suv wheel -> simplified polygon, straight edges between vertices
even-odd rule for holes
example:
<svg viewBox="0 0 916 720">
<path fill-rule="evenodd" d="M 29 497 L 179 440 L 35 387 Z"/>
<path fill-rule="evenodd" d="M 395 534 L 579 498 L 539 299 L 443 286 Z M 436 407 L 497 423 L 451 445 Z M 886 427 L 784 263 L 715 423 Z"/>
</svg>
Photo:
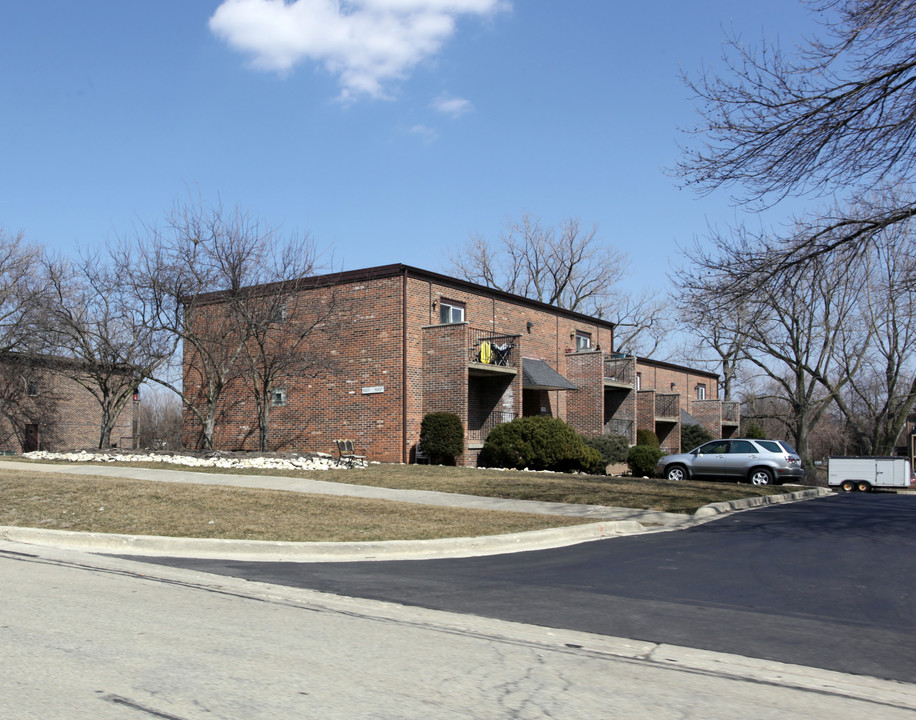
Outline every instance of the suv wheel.
<svg viewBox="0 0 916 720">
<path fill-rule="evenodd" d="M 771 485 L 775 482 L 771 471 L 765 468 L 757 468 L 752 471 L 750 477 L 751 483 L 758 486 Z"/>
<path fill-rule="evenodd" d="M 687 474 L 685 468 L 679 465 L 670 466 L 666 471 L 666 478 L 671 481 L 681 481 L 687 479 Z"/>
</svg>

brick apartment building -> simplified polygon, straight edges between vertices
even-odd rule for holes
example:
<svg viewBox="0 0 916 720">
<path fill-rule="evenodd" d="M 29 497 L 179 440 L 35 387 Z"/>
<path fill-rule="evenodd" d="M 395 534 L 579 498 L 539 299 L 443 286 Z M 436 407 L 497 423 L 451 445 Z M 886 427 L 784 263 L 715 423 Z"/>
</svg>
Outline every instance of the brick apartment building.
<svg viewBox="0 0 916 720">
<path fill-rule="evenodd" d="M 669 397 L 676 395 L 675 408 L 694 408 L 718 437 L 728 428 L 718 397 L 717 375 L 614 353 L 614 326 L 610 322 L 413 267 L 399 264 L 313 277 L 297 286 L 296 295 L 325 302 L 332 296 L 337 331 L 333 342 L 323 349 L 333 361 L 331 370 L 320 377 L 289 377 L 271 393 L 270 440 L 271 448 L 332 452 L 335 438 L 353 438 L 361 454 L 386 463 L 414 461 L 422 418 L 426 413 L 444 411 L 457 414 L 466 429 L 466 452 L 459 462 L 473 464 L 487 434 L 495 425 L 517 417 L 542 414 L 563 418 L 582 434 L 622 434 L 634 442 L 638 426 L 662 431 L 669 445 L 679 439 L 680 417 L 670 418 Z M 240 379 L 224 394 L 214 435 L 216 449 L 256 449 L 256 416 L 250 388 Z M 187 447 L 200 447 L 200 424 L 186 408 L 184 418 L 184 442 Z M 202 321 L 220 305 L 218 293 L 194 310 Z M 194 378 L 195 355 L 185 344 L 185 378 Z M 703 385 L 703 399 L 683 396 Z M 293 314 L 283 322 L 297 322 Z"/>
<path fill-rule="evenodd" d="M 635 383 L 637 398 L 637 428 L 654 429 L 665 452 L 678 452 L 680 448 L 680 432 L 684 420 L 701 425 L 715 438 L 728 438 L 737 434 L 740 423 L 740 405 L 736 402 L 725 402 L 718 399 L 718 375 L 665 362 L 642 358 L 636 358 L 634 363 Z"/>
<path fill-rule="evenodd" d="M 4 410 L 0 413 L 0 451 L 20 453 L 36 450 L 44 450 L 56 452 L 98 447 L 102 414 L 100 405 L 92 393 L 71 378 L 75 363 L 69 359 L 49 357 L 31 357 L 9 354 L 0 357 L 0 401 Z M 138 403 L 134 402 L 121 414 L 111 433 L 112 443 L 131 447 L 136 435 L 137 409 Z"/>
</svg>

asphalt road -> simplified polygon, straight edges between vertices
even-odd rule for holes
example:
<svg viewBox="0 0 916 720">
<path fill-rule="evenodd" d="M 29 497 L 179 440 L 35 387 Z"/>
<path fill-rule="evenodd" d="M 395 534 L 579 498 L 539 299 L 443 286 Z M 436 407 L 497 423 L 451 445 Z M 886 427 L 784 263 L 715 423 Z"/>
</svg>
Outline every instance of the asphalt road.
<svg viewBox="0 0 916 720">
<path fill-rule="evenodd" d="M 849 675 L 674 646 L 652 644 L 347 597 L 60 549 L 0 541 L 0 718 L 55 718 L 105 720 L 237 720 L 289 718 L 436 720 L 468 719 L 575 720 L 612 717 L 639 720 L 782 720 L 789 718 L 912 720 L 916 715 L 916 685 Z"/>
<path fill-rule="evenodd" d="M 561 549 L 465 559 L 342 563 L 272 563 L 150 558 L 151 562 L 276 584 L 539 625 L 704 649 L 909 682 L 916 681 L 916 496 L 885 494 L 849 494 L 739 513 L 687 530 L 602 540 Z"/>
</svg>

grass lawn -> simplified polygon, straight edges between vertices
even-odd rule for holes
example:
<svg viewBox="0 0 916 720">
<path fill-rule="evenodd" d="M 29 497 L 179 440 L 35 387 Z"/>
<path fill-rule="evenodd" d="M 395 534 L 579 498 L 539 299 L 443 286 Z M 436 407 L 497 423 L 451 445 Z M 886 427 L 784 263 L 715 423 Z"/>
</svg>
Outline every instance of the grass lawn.
<svg viewBox="0 0 916 720">
<path fill-rule="evenodd" d="M 588 521 L 553 516 L 446 508 L 365 499 L 311 495 L 290 492 L 165 483 L 86 476 L 4 470 L 0 460 L 0 525 L 147 535 L 299 541 L 362 541 L 480 536 L 565 526 Z M 677 512 L 692 512 L 707 503 L 789 491 L 778 487 L 760 487 L 731 483 L 684 482 L 548 473 L 535 473 L 418 465 L 375 464 L 368 467 L 314 472 L 272 470 L 268 472 L 232 470 L 232 474 L 269 474 L 384 487 L 429 490 L 505 498 L 593 504 Z M 160 463 L 118 463 L 123 465 L 167 469 L 172 466 Z M 193 468 L 202 472 L 227 472 L 219 469 Z"/>
</svg>

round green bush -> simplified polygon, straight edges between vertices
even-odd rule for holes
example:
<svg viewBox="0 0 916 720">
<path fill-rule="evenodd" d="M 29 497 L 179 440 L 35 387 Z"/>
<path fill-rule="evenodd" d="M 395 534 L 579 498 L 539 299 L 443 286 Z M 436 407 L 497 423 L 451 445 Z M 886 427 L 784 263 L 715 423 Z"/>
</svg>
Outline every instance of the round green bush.
<svg viewBox="0 0 916 720">
<path fill-rule="evenodd" d="M 637 429 L 636 444 L 638 446 L 648 446 L 659 447 L 660 445 L 659 439 L 654 431 L 646 429 Z"/>
<path fill-rule="evenodd" d="M 539 470 L 551 470 L 565 472 L 583 470 L 600 462 L 593 453 L 588 452 L 584 441 L 568 424 L 557 418 L 537 416 L 519 418 L 496 426 L 487 437 L 479 457 L 479 464 L 483 466 Z"/>
<path fill-rule="evenodd" d="M 601 459 L 600 474 L 604 474 L 606 467 L 610 464 L 622 463 L 626 461 L 630 445 L 629 441 L 626 437 L 617 435 L 598 435 L 596 436 L 583 436 L 583 440 L 587 446 L 596 450 L 600 453 Z"/>
<path fill-rule="evenodd" d="M 581 462 L 582 469 L 587 473 L 593 475 L 605 475 L 607 464 L 599 450 L 586 444 L 584 448 L 585 453 Z"/>
<path fill-rule="evenodd" d="M 464 429 L 459 417 L 453 413 L 443 412 L 425 414 L 421 424 L 420 438 L 418 446 L 419 450 L 428 454 L 431 462 L 454 465 L 456 458 L 464 452 Z"/>
<path fill-rule="evenodd" d="M 659 447 L 647 445 L 637 445 L 630 448 L 627 459 L 627 464 L 632 475 L 637 476 L 647 476 L 652 477 L 655 472 L 655 467 L 658 460 L 663 454 Z"/>
</svg>

